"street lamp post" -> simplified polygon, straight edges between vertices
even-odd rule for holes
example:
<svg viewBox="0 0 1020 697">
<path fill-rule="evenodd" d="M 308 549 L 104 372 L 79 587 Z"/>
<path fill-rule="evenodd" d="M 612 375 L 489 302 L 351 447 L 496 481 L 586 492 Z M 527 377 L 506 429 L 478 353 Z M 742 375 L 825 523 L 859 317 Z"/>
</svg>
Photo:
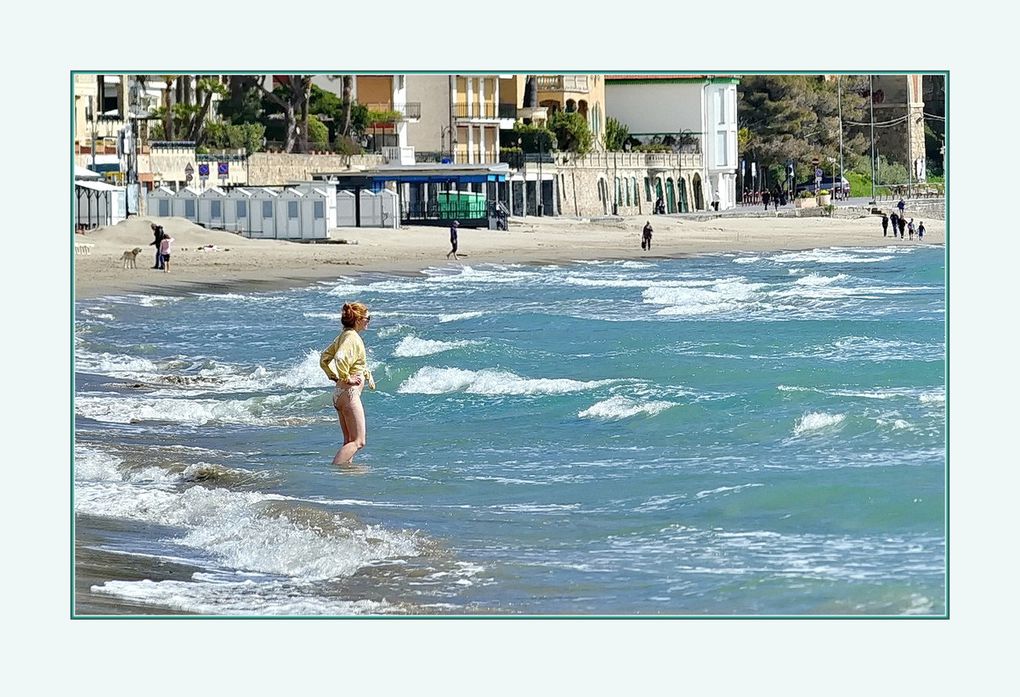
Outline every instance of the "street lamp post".
<svg viewBox="0 0 1020 697">
<path fill-rule="evenodd" d="M 542 217 L 544 212 L 543 197 L 542 163 L 544 151 L 543 142 L 544 141 L 542 132 L 539 132 L 539 170 L 538 177 L 537 200 L 537 216 Z"/>
</svg>

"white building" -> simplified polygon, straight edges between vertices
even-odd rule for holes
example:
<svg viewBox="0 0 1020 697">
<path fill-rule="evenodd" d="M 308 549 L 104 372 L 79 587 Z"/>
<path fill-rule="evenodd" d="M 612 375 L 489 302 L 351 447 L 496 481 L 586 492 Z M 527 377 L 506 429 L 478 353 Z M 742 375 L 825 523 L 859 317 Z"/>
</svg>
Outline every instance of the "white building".
<svg viewBox="0 0 1020 697">
<path fill-rule="evenodd" d="M 643 142 L 674 142 L 677 149 L 696 148 L 702 155 L 702 168 L 693 187 L 694 209 L 708 208 L 717 194 L 721 209 L 733 208 L 737 203 L 736 176 L 738 164 L 737 141 L 737 85 L 739 78 L 734 76 L 690 75 L 606 75 L 606 113 L 629 128 L 631 136 Z"/>
</svg>

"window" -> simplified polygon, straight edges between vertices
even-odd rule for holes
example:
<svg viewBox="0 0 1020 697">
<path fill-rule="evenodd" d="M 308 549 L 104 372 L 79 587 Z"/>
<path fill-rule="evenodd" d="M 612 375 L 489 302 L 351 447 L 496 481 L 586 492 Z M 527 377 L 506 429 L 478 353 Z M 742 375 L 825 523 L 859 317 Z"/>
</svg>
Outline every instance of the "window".
<svg viewBox="0 0 1020 697">
<path fill-rule="evenodd" d="M 190 218 L 195 218 L 195 199 L 185 199 L 185 217 Z"/>
<path fill-rule="evenodd" d="M 297 201 L 288 201 L 288 219 L 297 219 L 298 215 L 299 205 Z"/>
<path fill-rule="evenodd" d="M 262 201 L 262 217 L 265 219 L 269 219 L 273 217 L 273 201 Z"/>
<path fill-rule="evenodd" d="M 715 166 L 720 167 L 725 167 L 728 163 L 728 155 L 727 151 L 728 135 L 726 132 L 718 132 L 716 135 L 716 143 Z"/>
<path fill-rule="evenodd" d="M 652 201 L 652 196 L 650 180 L 647 176 L 644 178 L 646 197 L 646 201 Z"/>
<path fill-rule="evenodd" d="M 631 192 L 631 188 L 628 184 L 627 180 L 624 178 L 625 198 L 627 207 L 632 205 Z"/>
<path fill-rule="evenodd" d="M 247 217 L 247 202 L 243 200 L 236 201 L 236 208 L 235 210 L 237 218 L 242 218 Z"/>
<path fill-rule="evenodd" d="M 314 201 L 314 219 L 324 219 L 324 201 Z"/>
<path fill-rule="evenodd" d="M 726 112 L 724 94 L 721 90 L 714 93 L 715 103 L 715 107 L 717 114 L 717 122 L 720 124 L 726 124 Z"/>
<path fill-rule="evenodd" d="M 639 201 L 640 195 L 637 180 L 634 176 L 631 179 L 631 186 L 633 190 L 634 203 L 637 205 Z"/>
<path fill-rule="evenodd" d="M 158 215 L 162 217 L 168 217 L 170 214 L 170 203 L 169 199 L 160 199 L 158 202 Z"/>
<path fill-rule="evenodd" d="M 213 200 L 215 201 L 211 201 L 211 209 L 210 213 L 212 218 L 222 218 L 222 208 L 221 201 Z"/>
</svg>

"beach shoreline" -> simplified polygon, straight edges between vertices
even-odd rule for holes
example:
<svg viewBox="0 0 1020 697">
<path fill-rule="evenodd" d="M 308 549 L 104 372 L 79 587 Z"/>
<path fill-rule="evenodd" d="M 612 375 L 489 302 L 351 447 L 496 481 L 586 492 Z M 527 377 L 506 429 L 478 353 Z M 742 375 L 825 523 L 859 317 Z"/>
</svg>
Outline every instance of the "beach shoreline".
<svg viewBox="0 0 1020 697">
<path fill-rule="evenodd" d="M 455 262 L 444 257 L 449 249 L 447 229 L 436 227 L 415 227 L 395 229 L 345 228 L 332 231 L 330 243 L 308 243 L 244 238 L 232 233 L 204 229 L 180 218 L 136 218 L 74 238 L 92 244 L 91 253 L 73 258 L 74 296 L 76 300 L 127 293 L 174 295 L 196 292 L 258 292 L 306 286 L 317 282 L 372 273 L 414 275 L 427 269 L 485 264 L 557 264 L 578 261 L 680 258 L 709 253 L 761 253 L 833 247 L 892 246 L 944 243 L 945 221 L 926 220 L 927 235 L 924 242 L 883 237 L 877 216 L 854 218 L 723 217 L 700 221 L 666 216 L 637 217 L 592 221 L 569 218 L 527 218 L 513 221 L 508 231 L 462 229 L 460 236 L 461 259 Z M 162 224 L 175 239 L 170 274 L 152 269 L 150 220 Z M 649 219 L 655 229 L 651 251 L 642 251 L 639 245 L 641 227 Z M 121 254 L 137 246 L 142 249 L 133 268 L 122 268 Z"/>
</svg>

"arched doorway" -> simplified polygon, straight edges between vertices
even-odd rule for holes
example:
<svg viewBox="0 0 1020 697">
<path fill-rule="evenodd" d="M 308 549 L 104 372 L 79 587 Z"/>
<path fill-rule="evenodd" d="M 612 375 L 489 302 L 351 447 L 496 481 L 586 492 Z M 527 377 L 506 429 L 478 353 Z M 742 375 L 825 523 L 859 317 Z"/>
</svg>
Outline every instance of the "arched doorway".
<svg viewBox="0 0 1020 697">
<path fill-rule="evenodd" d="M 671 214 L 676 212 L 676 204 L 674 183 L 672 178 L 667 178 L 666 185 L 666 191 L 667 195 L 666 198 L 667 212 Z"/>
<path fill-rule="evenodd" d="M 685 213 L 689 212 L 689 208 L 686 182 L 683 178 L 679 178 L 679 194 L 680 212 Z"/>
<path fill-rule="evenodd" d="M 657 177 L 655 180 L 656 196 L 656 200 L 663 198 L 663 190 L 662 183 L 661 179 Z"/>
<path fill-rule="evenodd" d="M 693 178 L 692 184 L 695 206 L 695 210 L 705 210 L 702 186 L 702 182 L 699 174 L 695 174 Z"/>
</svg>

